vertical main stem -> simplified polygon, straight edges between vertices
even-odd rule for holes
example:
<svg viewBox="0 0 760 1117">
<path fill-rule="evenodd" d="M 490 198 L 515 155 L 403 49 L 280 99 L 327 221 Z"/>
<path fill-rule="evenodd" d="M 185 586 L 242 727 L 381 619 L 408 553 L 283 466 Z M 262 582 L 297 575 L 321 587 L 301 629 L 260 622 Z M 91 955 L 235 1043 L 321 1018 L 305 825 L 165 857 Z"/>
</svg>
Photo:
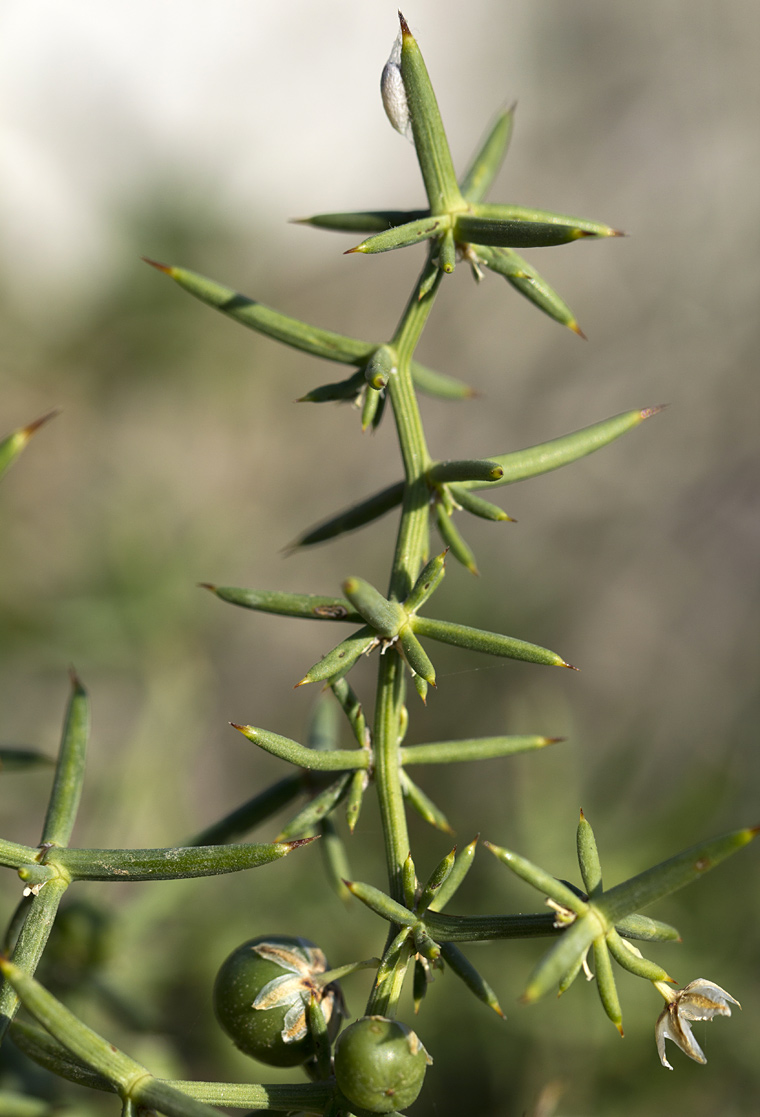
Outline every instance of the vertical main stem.
<svg viewBox="0 0 760 1117">
<path fill-rule="evenodd" d="M 412 355 L 433 304 L 442 274 L 433 261 L 431 253 L 411 295 L 392 342 L 396 351 L 397 371 L 390 377 L 388 386 L 406 475 L 406 486 L 390 581 L 389 596 L 397 600 L 405 599 L 418 575 L 427 552 L 429 497 L 425 474 L 430 462 L 410 370 Z M 390 892 L 394 899 L 403 902 L 402 867 L 410 850 L 399 768 L 399 727 L 404 695 L 404 665 L 394 649 L 380 658 L 374 728 L 375 779 L 382 819 Z"/>
<path fill-rule="evenodd" d="M 391 343 L 396 350 L 397 372 L 390 377 L 388 385 L 406 477 L 406 485 L 390 583 L 390 596 L 402 601 L 407 596 L 426 557 L 429 510 L 429 491 L 424 477 L 431 461 L 426 444 L 411 373 L 412 356 L 433 305 L 443 274 L 435 263 L 434 250 L 429 253 L 427 261 L 411 295 Z"/>
<path fill-rule="evenodd" d="M 402 869 L 409 850 L 409 842 L 403 798 L 400 782 L 398 751 L 400 709 L 403 702 L 403 663 L 393 649 L 380 659 L 374 729 L 375 763 L 375 780 L 380 808 L 390 893 L 395 900 L 403 903 Z"/>
<path fill-rule="evenodd" d="M 389 587 L 389 597 L 400 602 L 406 598 L 427 556 L 429 509 L 429 492 L 425 477 L 430 461 L 411 375 L 412 356 L 433 304 L 442 276 L 431 251 L 406 307 L 391 343 L 395 350 L 397 367 L 388 384 L 405 472 L 406 483 Z M 399 754 L 401 714 L 405 691 L 404 664 L 394 648 L 380 658 L 373 736 L 376 786 L 381 816 L 390 895 L 399 902 L 404 903 L 403 869 L 410 847 L 400 776 Z M 367 1012 L 394 1015 L 409 957 L 409 949 L 403 949 L 389 977 L 380 984 L 376 983 L 369 998 Z M 398 929 L 391 925 L 386 948 L 393 942 Z"/>
</svg>

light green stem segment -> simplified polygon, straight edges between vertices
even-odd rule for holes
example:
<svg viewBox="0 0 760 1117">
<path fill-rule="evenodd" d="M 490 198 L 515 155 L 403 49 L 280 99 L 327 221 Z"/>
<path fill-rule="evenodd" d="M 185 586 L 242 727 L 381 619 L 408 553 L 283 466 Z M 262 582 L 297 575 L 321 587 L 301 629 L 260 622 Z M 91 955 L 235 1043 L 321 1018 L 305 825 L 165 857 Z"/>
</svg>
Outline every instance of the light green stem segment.
<svg viewBox="0 0 760 1117">
<path fill-rule="evenodd" d="M 89 704 L 86 692 L 76 676 L 72 675 L 72 690 L 66 715 L 54 781 L 42 835 L 41 844 L 64 846 L 68 844 L 75 820 L 83 785 L 89 726 Z"/>
<path fill-rule="evenodd" d="M 410 297 L 391 344 L 397 356 L 397 371 L 390 377 L 388 385 L 405 472 L 406 484 L 388 597 L 401 602 L 408 596 L 427 557 L 428 535 L 429 495 L 425 474 L 430 462 L 410 370 L 412 355 L 433 304 L 442 275 L 429 254 L 416 286 Z M 400 776 L 399 747 L 401 716 L 405 692 L 404 665 L 395 650 L 391 649 L 380 659 L 374 725 L 375 782 L 382 821 L 390 896 L 403 904 L 403 867 L 410 848 Z M 392 992 L 383 995 L 383 1012 L 392 1015 L 400 992 L 401 980 L 383 983 Z M 368 1012 L 378 1011 L 376 1001 L 377 985 L 370 997 Z M 399 979 L 409 959 L 400 955 L 398 961 Z"/>
<path fill-rule="evenodd" d="M 141 1108 L 153 1108 L 170 1117 L 216 1117 L 214 1110 L 202 1103 L 153 1078 L 145 1068 L 87 1026 L 30 976 L 12 963 L 1 962 L 2 968 L 8 983 L 13 985 L 25 1007 L 44 1028 L 78 1060 L 85 1063 L 110 1083 L 125 1102 L 128 1098 Z"/>
<path fill-rule="evenodd" d="M 331 1084 L 307 1083 L 295 1085 L 276 1085 L 272 1086 L 241 1083 L 186 1081 L 169 1081 L 162 1083 L 209 1105 L 251 1109 L 317 1112 L 327 1103 L 332 1091 Z"/>
<path fill-rule="evenodd" d="M 69 882 L 60 876 L 47 882 L 33 900 L 12 955 L 14 964 L 27 975 L 33 975 L 47 943 L 61 899 Z M 4 1036 L 18 1008 L 19 999 L 15 990 L 8 981 L 4 981 L 0 993 L 0 1042 Z"/>
<path fill-rule="evenodd" d="M 398 756 L 399 716 L 403 702 L 404 666 L 400 658 L 393 650 L 380 659 L 374 729 L 375 751 L 375 779 L 383 829 L 390 895 L 403 904 L 403 865 L 409 850 L 409 842 L 401 783 Z"/>
</svg>

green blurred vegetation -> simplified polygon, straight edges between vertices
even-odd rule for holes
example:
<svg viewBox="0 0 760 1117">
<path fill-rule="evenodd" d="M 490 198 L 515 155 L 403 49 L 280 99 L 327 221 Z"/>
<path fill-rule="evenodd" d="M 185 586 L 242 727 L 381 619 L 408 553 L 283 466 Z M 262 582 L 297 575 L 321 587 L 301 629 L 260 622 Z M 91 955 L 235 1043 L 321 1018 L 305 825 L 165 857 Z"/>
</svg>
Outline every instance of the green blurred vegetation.
<svg viewBox="0 0 760 1117">
<path fill-rule="evenodd" d="M 477 831 L 574 880 L 574 833 L 580 805 L 594 825 L 609 885 L 710 834 L 759 821 L 757 402 L 757 193 L 756 88 L 740 65 L 758 13 L 742 3 L 721 19 L 711 5 L 680 2 L 657 30 L 642 13 L 620 18 L 592 3 L 550 6 L 520 31 L 542 98 L 519 111 L 507 195 L 610 220 L 636 234 L 627 242 L 546 250 L 531 256 L 570 303 L 591 340 L 587 345 L 543 319 L 495 278 L 474 289 L 462 265 L 445 288 L 419 352 L 422 361 L 471 381 L 483 397 L 464 404 L 424 403 L 430 446 L 443 458 L 505 452 L 635 406 L 670 402 L 668 410 L 598 456 L 498 495 L 518 524 L 463 524 L 483 575 L 477 580 L 450 563 L 437 614 L 543 643 L 582 668 L 578 676 L 434 648 L 440 686 L 424 710 L 412 701 L 410 743 L 468 733 L 539 732 L 568 738 L 542 754 L 426 773 L 419 783 L 442 805 L 463 843 Z M 399 477 L 391 423 L 363 438 L 351 408 L 292 403 L 335 370 L 259 339 L 193 302 L 137 260 L 141 253 L 197 269 L 283 310 L 330 328 L 377 338 L 391 330 L 417 262 L 409 256 L 341 261 L 342 239 L 324 235 L 324 263 L 282 259 L 266 211 L 239 218 L 175 182 L 151 180 L 142 196 L 112 214 L 126 250 L 95 289 L 75 275 L 63 306 L 16 291 L 10 266 L 0 281 L 14 295 L 0 306 L 2 434 L 59 405 L 63 413 L 40 432 L 0 485 L 0 743 L 55 752 L 73 663 L 93 701 L 92 759 L 74 844 L 151 846 L 177 843 L 283 774 L 280 763 L 259 753 L 226 723 L 247 721 L 301 740 L 315 695 L 291 686 L 327 647 L 322 627 L 234 610 L 195 587 L 201 581 L 332 594 L 349 573 L 383 584 L 391 551 L 395 516 L 339 542 L 286 558 L 281 551 L 305 526 Z M 757 1110 L 760 971 L 757 851 L 751 849 L 651 913 L 678 925 L 685 943 L 651 951 L 683 984 L 699 976 L 719 982 L 746 1006 L 729 1021 L 695 1030 L 710 1062 L 702 1069 L 676 1053 L 672 1075 L 660 1068 L 653 1044 L 658 995 L 632 978 L 620 977 L 626 1037 L 622 1044 L 586 984 L 528 1010 L 514 1003 L 542 944 L 496 944 L 467 950 L 508 1010 L 506 1024 L 439 975 L 415 1025 L 436 1060 L 415 1113 L 561 1114 L 566 1116 L 743 1115 Z M 333 966 L 377 952 L 385 928 L 358 903 L 343 909 L 317 871 L 320 851 L 313 847 L 242 877 L 131 886 L 77 885 L 70 895 L 70 925 L 90 903 L 109 941 L 77 965 L 96 976 L 66 989 L 65 940 L 40 974 L 88 1020 L 156 1072 L 186 1077 L 287 1080 L 235 1053 L 212 1019 L 209 990 L 218 965 L 241 940 L 266 932 L 306 935 L 324 947 Z M 51 776 L 42 770 L 0 773 L 4 837 L 35 844 Z M 481 853 L 453 911 L 534 910 L 531 892 Z M 10 1052 L 5 1083 L 65 1101 L 75 1112 L 112 1113 L 115 1102 L 51 1081 Z M 349 847 L 355 876 L 382 885 L 379 821 L 369 806 Z M 422 872 L 442 857 L 448 840 L 411 821 L 416 863 Z M 370 976 L 360 974 L 345 982 L 350 1010 L 361 1014 Z M 18 899 L 18 882 L 8 873 L 1 908 L 7 918 Z M 374 665 L 360 667 L 355 686 L 369 702 Z M 500 12 L 489 36 L 508 35 L 508 17 Z M 488 79 L 494 106 L 505 86 Z M 279 820 L 256 835 L 272 839 Z M 302 207 L 310 206 L 306 167 Z"/>
</svg>

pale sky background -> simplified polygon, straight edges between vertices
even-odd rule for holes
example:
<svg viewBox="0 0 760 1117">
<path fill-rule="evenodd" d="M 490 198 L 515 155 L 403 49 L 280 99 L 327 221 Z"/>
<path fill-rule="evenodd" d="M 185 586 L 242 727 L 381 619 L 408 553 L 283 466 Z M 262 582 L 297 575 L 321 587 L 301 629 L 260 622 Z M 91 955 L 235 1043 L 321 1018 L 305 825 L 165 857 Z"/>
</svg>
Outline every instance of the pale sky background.
<svg viewBox="0 0 760 1117">
<path fill-rule="evenodd" d="M 315 181 L 324 207 L 347 204 L 367 182 L 367 166 L 359 151 L 377 145 L 385 177 L 391 182 L 402 164 L 410 177 L 415 169 L 403 142 L 388 129 L 377 92 L 380 71 L 397 31 L 394 5 L 380 2 L 265 3 L 260 0 L 136 0 L 70 0 L 66 3 L 5 0 L 0 7 L 0 62 L 2 98 L 0 173 L 3 182 L 0 210 L 6 260 L 23 273 L 71 276 L 72 260 L 99 270 L 119 247 L 111 211 L 161 173 L 197 185 L 212 182 L 218 207 L 252 212 L 264 205 L 274 220 L 300 214 Z M 467 23 L 474 28 L 480 61 L 452 66 L 449 49 L 446 97 L 453 107 L 464 96 L 464 109 L 475 110 L 478 129 L 497 105 L 480 105 L 477 75 L 488 39 L 484 29 L 488 0 L 468 3 Z M 413 24 L 424 25 L 426 46 L 433 57 L 451 44 L 451 19 L 462 5 L 427 1 L 406 12 Z M 502 98 L 515 97 L 518 82 L 505 66 Z M 306 252 L 317 243 L 308 237 Z"/>
</svg>

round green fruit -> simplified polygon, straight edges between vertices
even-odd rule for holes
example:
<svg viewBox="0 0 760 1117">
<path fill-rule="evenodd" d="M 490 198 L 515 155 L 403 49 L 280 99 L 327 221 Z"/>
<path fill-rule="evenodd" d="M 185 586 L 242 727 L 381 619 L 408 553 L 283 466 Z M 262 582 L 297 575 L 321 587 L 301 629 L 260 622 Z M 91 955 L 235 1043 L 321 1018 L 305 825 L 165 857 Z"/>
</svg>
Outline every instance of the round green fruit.
<svg viewBox="0 0 760 1117">
<path fill-rule="evenodd" d="M 340 1035 L 336 1043 L 334 1063 L 337 1084 L 346 1099 L 355 1106 L 373 1113 L 388 1113 L 404 1109 L 415 1101 L 420 1092 L 428 1063 L 431 1061 L 423 1045 L 412 1030 L 398 1021 L 378 1016 L 369 1016 L 357 1020 Z"/>
<path fill-rule="evenodd" d="M 219 970 L 213 990 L 214 1010 L 220 1025 L 242 1052 L 269 1065 L 284 1067 L 302 1064 L 314 1054 L 313 1039 L 308 1028 L 307 1011 L 311 998 L 315 997 L 323 1012 L 330 1037 L 336 1035 L 340 1022 L 342 1000 L 337 984 L 324 985 L 317 979 L 329 968 L 323 951 L 307 939 L 281 935 L 267 935 L 250 940 L 239 947 L 228 957 Z"/>
</svg>

